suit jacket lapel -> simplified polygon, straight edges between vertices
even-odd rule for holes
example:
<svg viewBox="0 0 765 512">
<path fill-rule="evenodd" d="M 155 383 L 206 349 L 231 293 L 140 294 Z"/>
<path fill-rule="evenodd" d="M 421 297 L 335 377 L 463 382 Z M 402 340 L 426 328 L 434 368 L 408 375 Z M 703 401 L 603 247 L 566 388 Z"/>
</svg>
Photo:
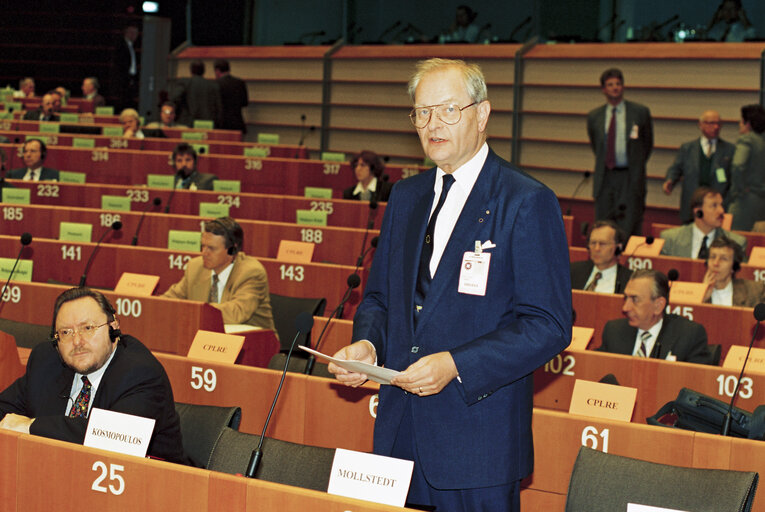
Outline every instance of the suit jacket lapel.
<svg viewBox="0 0 765 512">
<path fill-rule="evenodd" d="M 490 194 L 497 166 L 496 157 L 490 149 L 489 154 L 457 221 L 439 263 L 438 269 L 430 287 L 425 302 L 426 306 L 418 321 L 418 326 L 423 326 L 436 308 L 434 305 L 448 288 L 457 285 L 462 258 L 465 251 L 473 248 L 473 242 L 479 238 L 479 218 L 485 218 L 487 209 L 490 213 L 493 209 L 493 202 Z"/>
</svg>

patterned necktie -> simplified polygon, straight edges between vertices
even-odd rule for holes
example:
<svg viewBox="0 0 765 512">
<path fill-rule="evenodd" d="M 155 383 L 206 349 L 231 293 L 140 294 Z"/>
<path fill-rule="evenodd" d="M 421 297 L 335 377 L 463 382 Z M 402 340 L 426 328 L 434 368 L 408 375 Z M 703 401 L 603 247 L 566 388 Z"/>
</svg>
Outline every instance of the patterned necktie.
<svg viewBox="0 0 765 512">
<path fill-rule="evenodd" d="M 607 134 L 607 144 L 605 162 L 606 169 L 613 169 L 616 165 L 615 153 L 616 153 L 616 110 L 615 106 L 612 110 L 612 114 Z"/>
<path fill-rule="evenodd" d="M 69 413 L 69 417 L 77 418 L 81 417 L 86 418 L 88 414 L 89 401 L 90 401 L 91 384 L 86 376 L 82 376 L 83 386 Z"/>
<path fill-rule="evenodd" d="M 208 299 L 208 303 L 218 303 L 218 289 L 219 277 L 217 273 L 213 273 L 212 278 L 212 283 Z"/>
<path fill-rule="evenodd" d="M 599 270 L 595 275 L 593 279 L 590 284 L 586 287 L 585 291 L 595 291 L 597 284 L 602 277 L 602 274 Z"/>
<path fill-rule="evenodd" d="M 417 283 L 415 297 L 415 323 L 416 325 L 417 314 L 422 306 L 430 284 L 432 280 L 430 269 L 430 262 L 432 257 L 433 251 L 434 231 L 437 218 L 455 179 L 450 173 L 443 176 L 443 184 L 441 193 L 436 207 L 432 214 L 427 227 L 419 264 Z"/>
<path fill-rule="evenodd" d="M 641 341 L 640 346 L 636 354 L 637 357 L 645 357 L 643 358 L 649 357 L 647 349 L 648 342 L 651 337 L 651 333 L 648 331 L 644 331 L 641 335 Z"/>
<path fill-rule="evenodd" d="M 708 256 L 709 253 L 707 245 L 708 235 L 705 235 L 703 239 L 698 253 L 697 258 L 700 259 L 706 260 Z"/>
</svg>

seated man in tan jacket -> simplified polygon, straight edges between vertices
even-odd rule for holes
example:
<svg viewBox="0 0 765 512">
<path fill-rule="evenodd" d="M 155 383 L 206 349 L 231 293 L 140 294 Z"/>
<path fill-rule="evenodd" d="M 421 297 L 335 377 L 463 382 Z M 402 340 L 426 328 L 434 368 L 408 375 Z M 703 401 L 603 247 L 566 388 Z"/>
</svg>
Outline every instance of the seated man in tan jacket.
<svg viewBox="0 0 765 512">
<path fill-rule="evenodd" d="M 192 259 L 188 262 L 184 276 L 181 281 L 171 286 L 162 296 L 166 297 L 207 302 L 221 310 L 224 324 L 247 324 L 267 329 L 274 329 L 266 270 L 258 260 L 241 252 L 243 241 L 243 231 L 240 225 L 229 217 L 222 217 L 205 223 L 201 239 L 201 256 Z"/>
</svg>

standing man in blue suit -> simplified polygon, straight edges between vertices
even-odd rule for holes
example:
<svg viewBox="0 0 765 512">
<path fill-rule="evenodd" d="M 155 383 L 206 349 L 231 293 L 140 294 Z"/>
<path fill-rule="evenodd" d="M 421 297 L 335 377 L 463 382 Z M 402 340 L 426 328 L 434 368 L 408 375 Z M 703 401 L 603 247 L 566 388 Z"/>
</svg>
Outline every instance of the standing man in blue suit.
<svg viewBox="0 0 765 512">
<path fill-rule="evenodd" d="M 432 59 L 420 63 L 408 86 L 415 107 L 410 114 L 426 154 L 438 167 L 395 184 L 385 213 L 380 240 L 362 302 L 354 318 L 353 343 L 337 352 L 337 357 L 382 365 L 402 372 L 381 389 L 374 435 L 374 452 L 415 461 L 408 499 L 409 504 L 437 506 L 437 510 L 460 511 L 487 510 L 520 511 L 519 484 L 533 470 L 532 417 L 532 372 L 568 345 L 571 334 L 571 300 L 567 245 L 557 199 L 549 189 L 498 157 L 486 144 L 486 128 L 491 109 L 481 68 L 459 61 Z M 368 376 L 349 372 L 331 364 L 330 369 L 341 383 L 360 386 Z"/>
</svg>

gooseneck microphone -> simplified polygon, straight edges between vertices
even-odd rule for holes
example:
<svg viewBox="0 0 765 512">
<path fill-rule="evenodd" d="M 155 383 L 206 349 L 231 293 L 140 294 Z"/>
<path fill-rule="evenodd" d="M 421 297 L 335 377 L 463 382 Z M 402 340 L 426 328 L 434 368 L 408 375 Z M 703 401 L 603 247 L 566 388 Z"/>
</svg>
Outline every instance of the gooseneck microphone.
<svg viewBox="0 0 765 512">
<path fill-rule="evenodd" d="M 638 244 L 628 256 L 627 254 L 627 258 L 631 257 L 636 253 L 638 249 L 644 245 L 651 246 L 655 240 L 656 239 L 652 236 L 648 236 L 643 243 Z"/>
<path fill-rule="evenodd" d="M 585 171 L 582 179 L 575 189 L 573 194 L 570 199 L 573 200 L 577 195 L 582 186 L 587 182 L 591 175 L 591 171 Z M 571 204 L 567 207 L 565 215 L 567 216 L 571 215 L 571 205 Z"/>
<path fill-rule="evenodd" d="M 29 232 L 25 232 L 20 236 L 21 247 L 19 251 L 16 259 L 12 268 L 10 272 L 7 280 L 0 294 L 0 301 L 1 303 L 4 296 L 14 272 L 21 257 L 24 249 L 27 246 L 32 242 L 32 236 Z"/>
<path fill-rule="evenodd" d="M 139 222 L 133 237 L 132 240 L 131 245 L 136 246 L 138 241 L 138 236 L 142 226 L 146 213 L 153 207 L 160 206 L 162 201 L 160 197 L 155 197 L 152 202 L 148 207 L 144 209 L 139 220 Z"/>
<path fill-rule="evenodd" d="M 285 365 L 282 373 L 281 378 L 263 428 L 257 448 L 253 451 L 244 475 L 249 478 L 254 478 L 262 457 L 262 447 L 266 432 L 286 376 L 291 356 L 297 340 L 302 333 L 306 333 L 310 331 L 314 322 L 311 313 L 304 311 L 297 315 L 295 323 L 297 331 L 293 340 L 286 358 Z"/>
<path fill-rule="evenodd" d="M 754 308 L 753 313 L 754 317 L 757 322 L 742 367 L 739 377 L 736 384 L 735 389 L 721 427 L 721 435 L 726 436 L 729 434 L 731 419 L 733 405 L 737 395 L 748 359 L 755 340 L 757 336 L 760 324 L 765 318 L 765 303 L 759 303 Z"/>
<path fill-rule="evenodd" d="M 677 269 L 671 268 L 667 273 L 667 277 L 670 282 L 678 281 L 679 277 L 679 273 Z"/>
<path fill-rule="evenodd" d="M 358 271 L 358 270 L 362 265 L 365 258 L 369 252 L 377 247 L 379 241 L 379 237 L 375 235 L 370 241 L 369 247 L 365 248 L 362 252 L 357 260 L 356 265 L 354 271 L 355 275 Z"/>
<path fill-rule="evenodd" d="M 183 171 L 178 171 L 174 174 L 173 181 L 173 187 L 168 198 L 168 201 L 165 208 L 164 213 L 169 213 L 172 200 L 177 189 L 176 184 L 178 178 L 182 176 Z"/>
<path fill-rule="evenodd" d="M 358 274 L 354 272 L 347 277 L 347 288 L 345 293 L 337 307 L 332 311 L 320 333 L 313 349 L 318 351 L 325 332 L 330 323 L 333 318 L 339 318 L 342 314 L 345 303 L 349 300 L 353 289 L 357 288 L 360 284 L 361 280 Z M 304 374 L 311 375 L 315 362 L 315 357 L 313 354 L 309 354 L 305 369 Z"/>
<path fill-rule="evenodd" d="M 92 263 L 100 245 L 106 236 L 108 234 L 113 232 L 118 231 L 122 228 L 122 222 L 118 221 L 114 221 L 111 225 L 101 236 L 98 241 L 87 262 L 82 275 L 79 283 L 79 287 L 83 287 L 86 285 L 87 275 L 90 269 Z"/>
</svg>

